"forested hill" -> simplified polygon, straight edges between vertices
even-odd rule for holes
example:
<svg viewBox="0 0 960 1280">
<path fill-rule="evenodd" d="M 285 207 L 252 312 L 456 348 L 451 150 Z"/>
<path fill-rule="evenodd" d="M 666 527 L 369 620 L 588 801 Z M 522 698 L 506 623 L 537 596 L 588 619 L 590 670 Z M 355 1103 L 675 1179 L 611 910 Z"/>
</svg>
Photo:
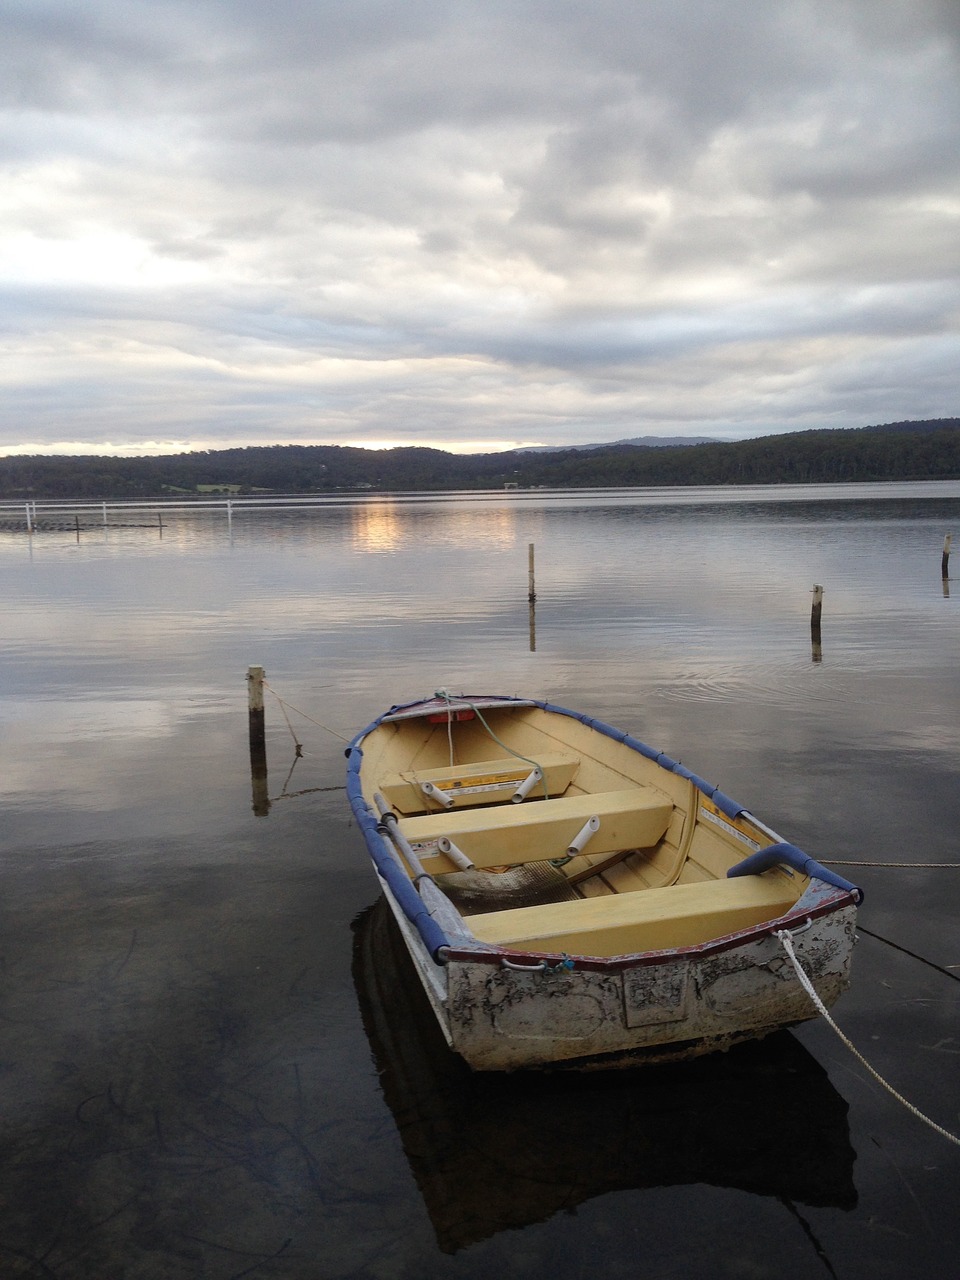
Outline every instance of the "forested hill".
<svg viewBox="0 0 960 1280">
<path fill-rule="evenodd" d="M 960 479 L 960 417 L 848 429 L 807 431 L 736 442 L 664 447 L 623 444 L 543 453 L 522 451 L 479 455 L 455 455 L 436 449 L 412 447 L 380 451 L 338 446 L 268 446 L 139 458 L 16 456 L 0 458 L 0 497 L 7 499 L 73 497 L 97 499 L 203 495 L 213 492 L 306 494 L 369 489 L 386 491 L 502 488 L 506 485 L 560 487 L 702 485 Z"/>
</svg>

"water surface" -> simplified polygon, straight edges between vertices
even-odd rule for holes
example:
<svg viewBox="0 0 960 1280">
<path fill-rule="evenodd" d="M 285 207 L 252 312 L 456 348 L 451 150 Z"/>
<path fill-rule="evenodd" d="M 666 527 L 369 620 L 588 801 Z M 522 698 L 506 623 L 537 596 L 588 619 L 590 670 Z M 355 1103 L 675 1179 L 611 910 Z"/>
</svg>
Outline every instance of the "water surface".
<svg viewBox="0 0 960 1280">
<path fill-rule="evenodd" d="M 448 1056 L 398 977 L 394 944 L 341 789 L 343 740 L 389 705 L 440 688 L 539 695 L 610 721 L 680 758 L 820 859 L 912 864 L 844 870 L 867 889 L 852 988 L 834 1012 L 882 1075 L 949 1130 L 960 1131 L 957 914 L 960 872 L 919 865 L 960 860 L 960 587 L 940 581 L 942 537 L 960 526 L 960 484 L 343 498 L 300 509 L 168 511 L 157 525 L 0 533 L 3 998 L 0 1090 L 5 1174 L 0 1243 L 10 1275 L 188 1277 L 657 1276 L 700 1277 L 953 1275 L 959 1238 L 954 1204 L 960 1153 L 893 1102 L 821 1022 L 720 1060 L 609 1077 L 472 1079 Z M 267 694 L 270 815 L 254 816 L 247 749 L 245 671 L 257 662 L 287 706 Z M 810 643 L 810 590 L 825 586 L 821 646 Z M 527 602 L 527 548 L 536 544 L 536 611 Z"/>
</svg>

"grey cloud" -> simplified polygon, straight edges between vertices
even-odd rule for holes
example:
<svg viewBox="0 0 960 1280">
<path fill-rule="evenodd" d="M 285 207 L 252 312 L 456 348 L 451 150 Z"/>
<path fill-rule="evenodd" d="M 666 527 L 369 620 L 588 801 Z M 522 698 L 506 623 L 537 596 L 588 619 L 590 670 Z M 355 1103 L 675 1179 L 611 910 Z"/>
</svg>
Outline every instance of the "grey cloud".
<svg viewBox="0 0 960 1280">
<path fill-rule="evenodd" d="M 6 330 L 15 339 L 0 446 L 95 430 L 93 405 L 147 440 L 162 430 L 309 439 L 575 439 L 664 423 L 786 425 L 955 413 L 960 380 L 942 354 L 957 342 L 960 198 L 960 20 L 953 0 L 797 0 L 754 7 L 718 0 L 691 3 L 547 0 L 297 2 L 120 0 L 0 2 L 6 37 L 0 56 L 0 161 L 4 172 L 0 248 L 9 276 Z M 879 365 L 892 370 L 888 416 L 870 388 Z"/>
</svg>

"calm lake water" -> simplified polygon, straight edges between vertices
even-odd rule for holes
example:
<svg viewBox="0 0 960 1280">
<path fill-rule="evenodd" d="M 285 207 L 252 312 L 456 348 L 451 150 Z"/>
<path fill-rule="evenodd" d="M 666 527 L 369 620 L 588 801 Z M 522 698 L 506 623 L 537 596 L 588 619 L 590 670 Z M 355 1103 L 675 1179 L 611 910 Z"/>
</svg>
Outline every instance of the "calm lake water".
<svg viewBox="0 0 960 1280">
<path fill-rule="evenodd" d="M 898 1106 L 821 1021 L 747 1050 L 687 1066 L 588 1076 L 472 1077 L 447 1054 L 407 977 L 343 792 L 343 741 L 390 704 L 441 689 L 538 695 L 608 720 L 679 758 L 819 859 L 912 865 L 839 869 L 866 888 L 852 987 L 834 1010 L 838 1023 L 886 1080 L 946 1129 L 960 1133 L 960 872 L 918 865 L 960 861 L 960 584 L 940 581 L 944 534 L 960 535 L 960 483 L 845 487 L 494 494 L 329 501 L 309 509 L 188 513 L 126 514 L 126 527 L 1 534 L 0 720 L 2 915 L 0 1273 L 17 1277 L 338 1280 L 345 1277 L 706 1278 L 960 1276 L 959 1149 Z M 270 814 L 253 814 L 244 675 L 252 663 L 267 668 L 267 701 Z M 821 649 L 810 643 L 810 591 L 825 587 Z M 536 616 L 527 605 L 527 548 L 536 544 Z"/>
</svg>

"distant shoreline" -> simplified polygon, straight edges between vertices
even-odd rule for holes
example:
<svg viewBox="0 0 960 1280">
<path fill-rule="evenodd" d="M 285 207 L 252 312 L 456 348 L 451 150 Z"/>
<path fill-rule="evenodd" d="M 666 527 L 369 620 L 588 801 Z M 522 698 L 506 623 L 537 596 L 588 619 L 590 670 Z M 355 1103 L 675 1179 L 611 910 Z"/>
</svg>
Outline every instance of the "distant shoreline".
<svg viewBox="0 0 960 1280">
<path fill-rule="evenodd" d="M 739 441 L 664 446 L 629 443 L 548 451 L 458 455 L 419 446 L 374 451 L 346 446 L 266 446 L 137 458 L 14 455 L 0 458 L 0 500 L 25 502 L 58 499 L 101 501 L 178 499 L 202 501 L 205 497 L 316 496 L 373 493 L 489 491 L 756 485 L 803 485 L 960 479 L 960 419 L 952 418 L 874 427 L 797 432 Z"/>
</svg>

